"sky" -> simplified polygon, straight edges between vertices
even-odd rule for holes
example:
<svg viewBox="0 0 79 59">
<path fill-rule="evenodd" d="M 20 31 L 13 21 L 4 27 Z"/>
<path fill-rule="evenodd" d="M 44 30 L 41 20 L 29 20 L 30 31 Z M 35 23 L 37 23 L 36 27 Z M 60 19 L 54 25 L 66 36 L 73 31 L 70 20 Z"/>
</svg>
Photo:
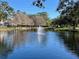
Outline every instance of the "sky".
<svg viewBox="0 0 79 59">
<path fill-rule="evenodd" d="M 9 5 L 15 9 L 13 10 L 20 10 L 26 12 L 28 14 L 35 14 L 39 12 L 47 12 L 50 19 L 51 18 L 56 18 L 59 14 L 56 10 L 56 9 L 58 5 L 59 0 L 46 0 L 45 4 L 44 2 L 45 8 L 39 8 L 35 6 L 32 5 L 32 2 L 37 0 L 5 0 L 8 1 Z"/>
</svg>

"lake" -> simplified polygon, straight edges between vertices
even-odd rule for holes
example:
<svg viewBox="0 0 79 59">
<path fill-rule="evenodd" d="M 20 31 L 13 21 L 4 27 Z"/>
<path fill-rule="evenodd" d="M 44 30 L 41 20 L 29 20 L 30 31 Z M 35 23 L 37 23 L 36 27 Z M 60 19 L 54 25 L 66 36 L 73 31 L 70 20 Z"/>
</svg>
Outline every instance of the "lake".
<svg viewBox="0 0 79 59">
<path fill-rule="evenodd" d="M 45 35 L 38 35 L 37 32 L 30 31 L 26 32 L 28 31 L 18 31 L 14 30 L 16 31 L 1 32 L 0 33 L 0 59 L 79 59 L 79 33 L 77 32 L 62 32 L 64 31 L 60 32 L 53 32 L 51 31 L 45 32 Z"/>
</svg>

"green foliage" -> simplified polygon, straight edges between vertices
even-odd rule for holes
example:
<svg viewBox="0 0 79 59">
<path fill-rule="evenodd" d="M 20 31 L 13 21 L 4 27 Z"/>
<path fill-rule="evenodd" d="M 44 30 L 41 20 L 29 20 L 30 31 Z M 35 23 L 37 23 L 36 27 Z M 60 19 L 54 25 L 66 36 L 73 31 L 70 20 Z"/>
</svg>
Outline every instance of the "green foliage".
<svg viewBox="0 0 79 59">
<path fill-rule="evenodd" d="M 79 16 L 77 13 L 79 12 L 79 1 L 77 0 L 60 0 L 59 7 L 58 5 L 57 11 L 59 11 L 61 15 L 68 16 L 72 18 L 74 18 L 78 16 Z"/>
<path fill-rule="evenodd" d="M 11 16 L 13 16 L 14 11 L 12 7 L 10 7 L 8 3 L 5 1 L 0 1 L 0 20 L 6 20 Z"/>
<path fill-rule="evenodd" d="M 60 15 L 63 16 L 67 19 L 71 18 L 70 19 L 72 20 L 73 28 L 74 30 L 75 28 L 76 23 L 77 24 L 79 17 L 79 1 L 77 0 L 60 0 L 59 5 L 57 9 L 58 12 L 59 10 Z"/>
<path fill-rule="evenodd" d="M 48 19 L 47 22 L 47 26 L 51 26 L 53 21 Z"/>
</svg>

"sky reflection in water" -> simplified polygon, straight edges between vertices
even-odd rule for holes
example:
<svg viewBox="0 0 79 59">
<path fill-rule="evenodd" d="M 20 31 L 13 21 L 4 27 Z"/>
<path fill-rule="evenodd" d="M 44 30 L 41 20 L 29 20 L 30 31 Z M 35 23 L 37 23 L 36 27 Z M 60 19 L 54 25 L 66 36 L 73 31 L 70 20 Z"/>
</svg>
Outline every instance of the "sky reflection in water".
<svg viewBox="0 0 79 59">
<path fill-rule="evenodd" d="M 7 32 L 0 32 L 0 59 L 77 59 L 78 57 L 77 53 L 73 52 L 75 53 L 72 53 L 72 50 L 68 50 L 72 47 L 71 46 L 67 46 L 68 44 L 72 44 L 74 42 L 69 43 L 67 43 L 71 41 L 66 41 L 70 39 L 67 37 L 69 36 L 69 37 L 72 36 L 70 33 L 67 33 L 66 34 L 68 34 L 68 36 L 66 36 L 65 33 L 66 32 L 45 32 L 45 35 L 38 35 L 37 32 L 33 32 L 19 31 L 9 31 Z M 76 52 L 75 48 L 77 47 L 74 47 L 73 51 L 74 49 Z M 71 40 L 73 39 L 71 38 L 70 38 Z M 76 38 L 78 38 L 77 36 Z"/>
</svg>

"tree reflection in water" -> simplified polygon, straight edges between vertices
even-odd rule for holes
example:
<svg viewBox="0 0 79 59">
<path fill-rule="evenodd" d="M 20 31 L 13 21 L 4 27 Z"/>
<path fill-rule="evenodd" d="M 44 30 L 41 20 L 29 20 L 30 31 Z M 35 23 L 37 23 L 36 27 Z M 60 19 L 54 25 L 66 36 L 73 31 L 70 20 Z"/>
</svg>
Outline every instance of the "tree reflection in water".
<svg viewBox="0 0 79 59">
<path fill-rule="evenodd" d="M 77 56 L 79 56 L 79 32 L 60 32 L 59 36 L 63 41 L 65 45 L 68 49 L 69 50 L 73 51 L 72 52 L 72 53 L 76 53 Z"/>
<path fill-rule="evenodd" d="M 6 41 L 8 33 L 6 32 L 0 32 L 0 59 L 7 59 L 9 53 L 10 54 L 12 52 L 13 48 L 14 47 L 12 47 L 7 44 L 6 44 L 5 40 Z"/>
<path fill-rule="evenodd" d="M 24 40 L 26 32 L 22 31 L 9 31 L 7 32 L 0 32 L 0 59 L 6 59 L 8 56 L 8 54 L 12 53 L 12 52 L 14 48 L 14 47 L 18 47 L 25 42 L 25 38 Z"/>
<path fill-rule="evenodd" d="M 24 44 L 31 43 L 34 41 L 38 41 L 39 44 L 41 44 L 41 46 L 45 46 L 47 41 L 46 36 L 47 35 L 41 35 L 41 36 L 36 34 L 36 32 L 32 32 L 20 31 L 15 31 L 17 30 L 13 31 L 1 32 L 0 33 L 0 59 L 7 59 L 7 58 L 10 53 L 12 54 L 12 53 L 15 48 L 23 46 Z M 36 37 L 38 40 L 35 40 Z M 34 33 L 34 34 L 33 35 L 33 33 Z M 45 34 L 46 34 L 46 33 L 45 32 Z"/>
</svg>

